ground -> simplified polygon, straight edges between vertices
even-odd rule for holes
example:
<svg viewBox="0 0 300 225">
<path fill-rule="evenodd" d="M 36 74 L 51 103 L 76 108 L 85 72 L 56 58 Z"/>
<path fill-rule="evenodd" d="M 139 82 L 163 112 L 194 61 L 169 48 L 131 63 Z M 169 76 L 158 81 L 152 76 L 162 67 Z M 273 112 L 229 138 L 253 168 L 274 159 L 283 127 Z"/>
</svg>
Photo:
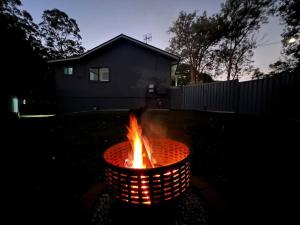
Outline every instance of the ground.
<svg viewBox="0 0 300 225">
<path fill-rule="evenodd" d="M 12 223 L 30 221 L 31 224 L 86 224 L 86 217 L 82 217 L 82 208 L 80 204 L 82 197 L 92 186 L 103 179 L 103 162 L 101 155 L 105 149 L 115 143 L 126 140 L 126 125 L 128 121 L 128 112 L 91 112 L 44 118 L 36 118 L 6 119 L 1 121 L 2 142 L 1 147 L 5 178 L 3 185 L 6 189 L 3 193 L 8 211 L 7 215 Z M 270 204 L 273 198 L 269 189 L 278 189 L 284 182 L 278 181 L 278 177 L 282 178 L 283 170 L 281 165 L 292 157 L 293 150 L 297 145 L 300 123 L 286 118 L 258 117 L 240 116 L 233 114 L 207 113 L 192 111 L 152 111 L 142 118 L 155 125 L 147 129 L 155 129 L 156 135 L 163 135 L 186 143 L 192 151 L 192 172 L 203 181 L 200 185 L 206 184 L 202 193 L 210 215 L 210 224 L 224 224 L 240 217 L 245 220 L 249 207 L 256 207 L 251 213 L 253 218 L 260 214 L 265 204 Z"/>
</svg>

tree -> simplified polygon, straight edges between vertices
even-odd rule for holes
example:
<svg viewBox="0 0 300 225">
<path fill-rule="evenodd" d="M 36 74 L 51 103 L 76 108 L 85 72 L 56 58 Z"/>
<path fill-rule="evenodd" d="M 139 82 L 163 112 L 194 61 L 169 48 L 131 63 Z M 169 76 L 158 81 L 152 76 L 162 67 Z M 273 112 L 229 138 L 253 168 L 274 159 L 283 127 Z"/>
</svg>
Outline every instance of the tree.
<svg viewBox="0 0 300 225">
<path fill-rule="evenodd" d="M 81 42 L 80 30 L 77 24 L 75 19 L 69 17 L 66 13 L 61 11 L 57 9 L 53 9 L 51 10 L 45 10 L 42 17 L 43 21 L 39 24 L 43 42 L 47 48 L 48 53 L 51 59 L 64 58 L 78 55 L 83 53 L 84 49 Z"/>
<path fill-rule="evenodd" d="M 21 1 L 19 0 L 1 0 L 0 3 L 0 9 L 1 15 L 12 16 L 16 16 L 16 17 L 20 15 L 21 14 L 21 10 L 19 8 L 21 5 Z"/>
<path fill-rule="evenodd" d="M 41 51 L 39 52 L 42 56 L 45 53 L 42 45 L 41 40 L 38 29 L 38 25 L 34 23 L 30 13 L 25 10 L 21 10 L 20 8 L 22 4 L 20 0 L 3 0 L 0 4 L 0 11 L 2 15 L 2 22 L 6 24 L 10 30 L 18 30 L 24 34 L 22 34 L 24 38 L 32 47 L 36 52 Z"/>
<path fill-rule="evenodd" d="M 283 60 L 279 60 L 274 63 L 269 65 L 270 69 L 272 70 L 271 73 L 272 74 L 276 74 L 286 71 L 292 71 L 293 68 L 295 68 L 290 66 L 294 63 L 289 60 L 291 59 L 286 58 Z"/>
<path fill-rule="evenodd" d="M 180 55 L 182 63 L 189 65 L 190 79 L 191 83 L 197 83 L 201 81 L 201 77 L 197 76 L 204 73 L 210 70 L 213 66 L 213 62 L 212 58 L 214 57 L 212 47 L 217 44 L 221 36 L 222 32 L 218 31 L 221 26 L 219 26 L 219 18 L 215 16 L 208 17 L 205 11 L 201 16 L 197 16 L 196 12 L 188 13 L 181 11 L 178 18 L 173 24 L 173 26 L 169 28 L 168 32 L 174 35 L 170 40 L 170 45 L 167 51 Z"/>
<path fill-rule="evenodd" d="M 42 56 L 41 52 L 42 46 L 38 35 L 37 28 L 28 12 L 21 10 L 21 1 L 17 0 L 1 0 L 0 5 L 0 51 L 2 63 L 2 80 L 0 90 L 3 95 L 27 95 L 40 87 L 41 82 L 44 78 L 40 75 L 45 71 L 46 63 Z"/>
<path fill-rule="evenodd" d="M 189 84 L 191 79 L 191 73 L 190 71 L 191 67 L 189 64 L 181 63 L 180 63 L 177 68 L 176 73 L 177 85 L 179 86 L 183 86 Z M 196 75 L 202 83 L 206 83 L 213 82 L 211 75 L 204 72 L 198 72 L 197 70 Z"/>
<path fill-rule="evenodd" d="M 252 62 L 253 50 L 256 46 L 256 41 L 255 34 L 262 24 L 267 22 L 267 14 L 269 11 L 269 7 L 273 4 L 273 0 L 241 0 L 237 1 L 233 0 L 228 0 L 220 7 L 222 7 L 220 15 L 222 17 L 225 28 L 224 29 L 224 35 L 219 45 L 219 47 L 216 51 L 218 58 L 217 62 L 223 66 L 228 80 L 233 79 L 238 79 L 241 74 L 242 74 L 243 70 L 250 66 Z"/>
<path fill-rule="evenodd" d="M 281 0 L 281 2 L 279 8 L 279 15 L 280 15 L 285 26 L 283 33 L 282 33 L 284 49 L 283 48 L 284 53 L 288 56 L 290 56 L 298 62 L 296 62 L 299 67 L 300 59 L 300 44 L 299 40 L 300 32 L 300 1 L 296 0 Z M 294 41 L 290 41 L 293 37 Z"/>
<path fill-rule="evenodd" d="M 265 73 L 261 72 L 259 68 L 256 68 L 252 70 L 251 73 L 251 79 L 261 79 L 265 78 L 269 76 L 268 74 L 263 74 Z"/>
<path fill-rule="evenodd" d="M 280 0 L 276 6 L 277 14 L 281 19 L 282 23 L 284 26 L 283 32 L 281 35 L 283 39 L 282 40 L 283 47 L 282 51 L 283 59 L 279 60 L 269 66 L 273 70 L 272 73 L 279 73 L 285 71 L 290 71 L 300 66 L 300 43 L 299 39 L 300 33 L 300 0 Z"/>
<path fill-rule="evenodd" d="M 177 83 L 177 87 L 178 86 L 183 86 L 189 84 L 191 79 L 190 65 L 184 63 L 180 63 L 177 68 L 176 70 L 175 79 L 177 79 L 177 82 L 176 81 L 175 84 Z"/>
</svg>

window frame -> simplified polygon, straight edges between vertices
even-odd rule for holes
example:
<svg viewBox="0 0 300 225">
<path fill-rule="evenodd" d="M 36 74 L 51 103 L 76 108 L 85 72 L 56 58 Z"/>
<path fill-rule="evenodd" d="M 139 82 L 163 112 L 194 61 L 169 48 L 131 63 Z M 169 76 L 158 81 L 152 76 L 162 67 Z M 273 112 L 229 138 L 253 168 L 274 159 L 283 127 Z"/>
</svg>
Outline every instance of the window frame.
<svg viewBox="0 0 300 225">
<path fill-rule="evenodd" d="M 97 67 L 90 67 L 89 70 L 88 74 L 88 78 L 89 82 L 99 82 L 99 68 Z M 91 80 L 91 78 L 90 74 L 91 76 L 90 71 L 92 69 L 97 69 L 97 78 L 98 76 L 97 80 Z"/>
<path fill-rule="evenodd" d="M 74 67 L 72 66 L 64 66 L 63 69 L 63 75 L 66 76 L 73 76 L 74 74 Z M 68 73 L 65 73 L 65 72 L 67 68 Z M 69 73 L 70 71 L 71 68 L 72 73 Z"/>
<path fill-rule="evenodd" d="M 110 68 L 108 67 L 99 67 L 98 70 L 99 71 L 98 74 L 98 78 L 99 82 L 110 82 Z M 108 80 L 100 80 L 100 70 L 102 69 L 107 69 L 108 71 Z"/>
<path fill-rule="evenodd" d="M 111 82 L 111 71 L 110 67 L 106 66 L 102 66 L 100 67 L 89 67 L 88 72 L 88 78 L 89 82 L 96 83 L 107 83 Z M 108 80 L 100 80 L 100 69 L 108 69 Z M 96 80 L 91 80 L 90 77 L 90 69 L 97 69 L 98 73 L 97 76 L 98 74 L 98 79 Z"/>
</svg>

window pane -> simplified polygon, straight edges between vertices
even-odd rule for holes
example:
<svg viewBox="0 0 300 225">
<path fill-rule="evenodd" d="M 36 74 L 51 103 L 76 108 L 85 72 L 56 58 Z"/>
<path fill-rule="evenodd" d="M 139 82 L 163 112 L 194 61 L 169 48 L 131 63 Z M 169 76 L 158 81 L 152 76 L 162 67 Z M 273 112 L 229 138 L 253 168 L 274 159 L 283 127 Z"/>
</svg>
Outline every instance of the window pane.
<svg viewBox="0 0 300 225">
<path fill-rule="evenodd" d="M 92 81 L 98 81 L 98 68 L 90 68 L 89 71 L 89 79 Z"/>
<path fill-rule="evenodd" d="M 100 68 L 99 71 L 99 80 L 102 81 L 109 81 L 109 68 Z"/>
<path fill-rule="evenodd" d="M 73 73 L 73 67 L 64 67 L 64 75 L 72 75 Z"/>
<path fill-rule="evenodd" d="M 72 75 L 73 73 L 73 67 L 69 67 L 68 70 L 69 73 L 67 74 Z"/>
</svg>

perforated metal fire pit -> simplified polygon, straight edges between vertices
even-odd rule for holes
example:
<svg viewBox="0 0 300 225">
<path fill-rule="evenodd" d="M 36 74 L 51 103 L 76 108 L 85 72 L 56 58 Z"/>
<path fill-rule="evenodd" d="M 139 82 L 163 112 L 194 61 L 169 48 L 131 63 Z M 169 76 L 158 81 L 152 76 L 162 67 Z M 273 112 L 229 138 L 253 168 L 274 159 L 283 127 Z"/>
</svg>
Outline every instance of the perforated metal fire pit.
<svg viewBox="0 0 300 225">
<path fill-rule="evenodd" d="M 142 205 L 152 205 L 168 201 L 176 198 L 186 191 L 190 181 L 190 169 L 189 156 L 190 152 L 188 147 L 184 144 L 180 142 L 168 139 L 150 140 L 153 148 L 153 156 L 156 160 L 156 167 L 154 168 L 141 169 L 127 168 L 123 165 L 128 155 L 128 151 L 132 148 L 128 141 L 114 145 L 106 150 L 103 155 L 106 163 L 105 174 L 105 181 L 110 191 L 114 197 L 124 202 Z"/>
</svg>

